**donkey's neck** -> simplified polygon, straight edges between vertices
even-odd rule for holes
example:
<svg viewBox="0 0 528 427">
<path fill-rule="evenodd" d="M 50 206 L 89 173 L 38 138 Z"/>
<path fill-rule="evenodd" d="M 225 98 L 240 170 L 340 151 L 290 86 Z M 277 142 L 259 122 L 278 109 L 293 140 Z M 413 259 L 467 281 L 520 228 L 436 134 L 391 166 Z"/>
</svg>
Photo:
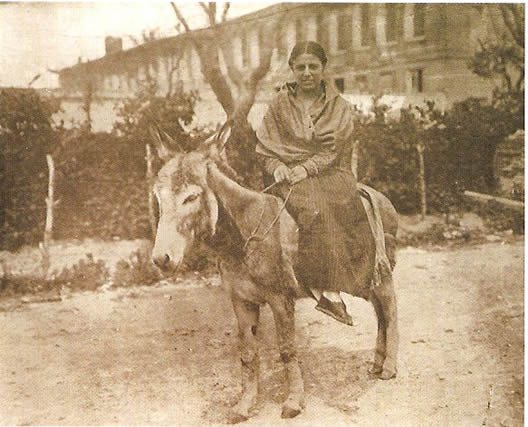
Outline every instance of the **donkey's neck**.
<svg viewBox="0 0 528 427">
<path fill-rule="evenodd" d="M 254 230 L 259 220 L 258 212 L 261 212 L 266 202 L 266 197 L 271 197 L 245 188 L 238 184 L 222 173 L 214 163 L 208 164 L 208 184 L 222 206 L 240 233 L 243 238 L 247 239 Z"/>
<path fill-rule="evenodd" d="M 208 166 L 208 184 L 214 193 L 221 202 L 226 210 L 235 216 L 245 209 L 250 204 L 259 202 L 263 195 L 254 191 L 248 189 L 240 185 L 222 173 L 214 163 L 210 163 Z"/>
</svg>

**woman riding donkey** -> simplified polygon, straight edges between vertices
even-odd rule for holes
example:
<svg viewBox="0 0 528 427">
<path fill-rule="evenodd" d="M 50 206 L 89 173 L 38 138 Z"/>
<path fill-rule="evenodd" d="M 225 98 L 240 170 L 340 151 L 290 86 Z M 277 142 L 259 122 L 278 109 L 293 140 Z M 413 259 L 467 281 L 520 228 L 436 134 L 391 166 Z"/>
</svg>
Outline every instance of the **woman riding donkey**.
<svg viewBox="0 0 528 427">
<path fill-rule="evenodd" d="M 372 264 L 365 255 L 373 251 L 374 241 L 367 217 L 358 193 L 356 180 L 350 169 L 350 150 L 353 133 L 353 108 L 324 77 L 327 57 L 323 48 L 314 41 L 297 43 L 292 51 L 288 62 L 296 81 L 284 85 L 271 103 L 258 131 L 257 153 L 267 176 L 275 181 L 274 194 L 287 200 L 286 208 L 296 221 L 299 228 L 299 243 L 297 263 L 295 270 L 300 282 L 311 289 L 314 298 L 318 300 L 317 309 L 348 325 L 354 324 L 338 291 L 356 293 L 363 288 L 368 289 L 373 272 Z"/>
</svg>

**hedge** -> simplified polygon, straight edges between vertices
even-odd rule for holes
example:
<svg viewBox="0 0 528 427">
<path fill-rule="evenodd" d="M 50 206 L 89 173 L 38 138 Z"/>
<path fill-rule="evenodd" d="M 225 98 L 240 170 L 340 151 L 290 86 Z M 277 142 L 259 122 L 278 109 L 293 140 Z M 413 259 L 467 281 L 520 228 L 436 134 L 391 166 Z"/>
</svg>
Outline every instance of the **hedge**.
<svg viewBox="0 0 528 427">
<path fill-rule="evenodd" d="M 178 94 L 151 102 L 152 110 L 133 100 L 122 111 L 122 124 L 112 133 L 84 133 L 78 130 L 66 131 L 53 125 L 51 117 L 56 108 L 52 101 L 39 98 L 35 91 L 28 90 L 1 90 L 0 95 L 0 186 L 2 193 L 0 212 L 0 249 L 14 249 L 26 244 L 36 245 L 42 238 L 46 211 L 47 179 L 46 153 L 53 153 L 57 171 L 55 221 L 53 235 L 55 239 L 112 238 L 131 239 L 151 237 L 148 217 L 145 151 L 147 118 L 156 114 L 174 127 L 171 117 L 181 112 L 183 124 L 190 122 L 196 97 Z M 430 212 L 443 212 L 460 205 L 460 193 L 466 189 L 488 192 L 494 191 L 493 157 L 498 143 L 515 131 L 512 118 L 480 100 L 470 99 L 455 105 L 446 113 L 437 112 L 431 103 L 426 110 L 404 109 L 398 118 L 389 117 L 385 108 L 376 105 L 369 117 L 358 115 L 355 135 L 360 147 L 359 180 L 373 186 L 387 195 L 401 213 L 417 213 L 420 208 L 416 144 L 425 144 L 427 199 Z M 254 174 L 254 143 L 244 145 L 239 142 L 228 145 L 229 155 L 242 175 Z M 195 145 L 205 134 L 204 130 L 182 136 L 190 147 Z M 247 179 L 246 184 L 258 188 L 258 180 Z M 179 124 L 174 132 L 181 134 L 185 130 Z M 136 135 L 133 124 L 141 128 Z M 171 125 L 158 122 L 163 128 Z M 427 120 L 435 125 L 425 126 Z"/>
</svg>

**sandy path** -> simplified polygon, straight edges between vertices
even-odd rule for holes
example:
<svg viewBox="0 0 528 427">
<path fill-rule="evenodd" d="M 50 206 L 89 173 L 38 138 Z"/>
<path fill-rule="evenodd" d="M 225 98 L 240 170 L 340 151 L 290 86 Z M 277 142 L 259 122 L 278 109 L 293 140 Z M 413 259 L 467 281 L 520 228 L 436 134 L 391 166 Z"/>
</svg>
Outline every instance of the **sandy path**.
<svg viewBox="0 0 528 427">
<path fill-rule="evenodd" d="M 346 328 L 313 309 L 313 301 L 303 300 L 297 303 L 297 338 L 307 393 L 307 409 L 294 420 L 280 420 L 280 403 L 285 391 L 269 308 L 263 310 L 261 332 L 261 396 L 253 418 L 246 424 L 263 425 L 483 425 L 522 425 L 523 401 L 523 242 L 504 245 L 496 244 L 433 252 L 414 249 L 400 250 L 396 274 L 401 336 L 400 371 L 397 379 L 385 383 L 367 375 L 375 340 L 375 317 L 370 305 L 358 299 L 346 299 L 358 326 Z M 24 304 L 12 300 L 0 302 L 0 424 L 35 425 L 113 424 L 198 425 L 221 424 L 240 390 L 236 326 L 230 303 L 221 287 L 160 285 L 156 287 L 75 294 L 60 302 Z"/>
</svg>

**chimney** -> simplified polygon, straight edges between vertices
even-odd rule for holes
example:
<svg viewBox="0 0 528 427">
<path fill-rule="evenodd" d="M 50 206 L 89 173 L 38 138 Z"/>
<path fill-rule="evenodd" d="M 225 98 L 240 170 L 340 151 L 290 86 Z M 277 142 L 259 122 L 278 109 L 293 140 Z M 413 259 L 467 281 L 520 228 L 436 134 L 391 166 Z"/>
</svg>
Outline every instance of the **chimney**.
<svg viewBox="0 0 528 427">
<path fill-rule="evenodd" d="M 108 36 L 106 37 L 105 38 L 105 55 L 109 55 L 117 52 L 122 51 L 122 38 L 118 37 L 114 37 Z"/>
</svg>

